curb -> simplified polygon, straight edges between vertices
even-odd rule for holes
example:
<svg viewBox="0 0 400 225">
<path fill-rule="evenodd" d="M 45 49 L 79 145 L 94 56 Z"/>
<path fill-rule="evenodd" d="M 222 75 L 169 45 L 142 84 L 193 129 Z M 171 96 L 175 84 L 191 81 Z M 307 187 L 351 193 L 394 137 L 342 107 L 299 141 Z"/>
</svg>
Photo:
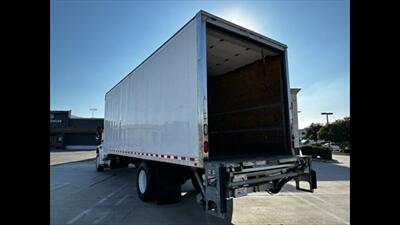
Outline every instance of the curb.
<svg viewBox="0 0 400 225">
<path fill-rule="evenodd" d="M 349 156 L 350 156 L 350 153 L 336 152 L 332 153 L 335 155 Z"/>
<path fill-rule="evenodd" d="M 54 150 L 49 150 L 50 153 L 59 152 L 85 152 L 96 151 L 96 149 L 76 149 L 70 150 L 60 149 L 56 149 L 58 150 L 52 149 Z"/>
<path fill-rule="evenodd" d="M 95 158 L 86 159 L 75 161 L 68 162 L 64 162 L 56 164 L 50 165 L 50 167 L 63 165 L 65 164 L 78 163 L 82 162 L 95 160 L 97 158 L 93 157 Z"/>
</svg>

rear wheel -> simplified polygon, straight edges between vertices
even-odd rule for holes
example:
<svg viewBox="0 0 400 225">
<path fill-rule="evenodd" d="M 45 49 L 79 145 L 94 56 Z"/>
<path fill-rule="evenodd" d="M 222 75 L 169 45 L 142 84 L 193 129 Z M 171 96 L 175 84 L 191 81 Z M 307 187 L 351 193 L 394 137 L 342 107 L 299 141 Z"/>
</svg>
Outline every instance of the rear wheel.
<svg viewBox="0 0 400 225">
<path fill-rule="evenodd" d="M 153 168 L 145 163 L 146 162 L 142 162 L 139 166 L 137 176 L 137 190 L 139 197 L 142 201 L 149 201 L 154 199 L 155 190 L 155 184 L 154 179 Z"/>
</svg>

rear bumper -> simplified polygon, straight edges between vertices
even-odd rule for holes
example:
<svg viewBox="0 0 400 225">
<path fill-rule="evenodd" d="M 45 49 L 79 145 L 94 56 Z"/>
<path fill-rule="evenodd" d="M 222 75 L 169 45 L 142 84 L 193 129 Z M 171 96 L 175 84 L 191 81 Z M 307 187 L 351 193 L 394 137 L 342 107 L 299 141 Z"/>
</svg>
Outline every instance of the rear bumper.
<svg viewBox="0 0 400 225">
<path fill-rule="evenodd" d="M 226 185 L 228 197 L 240 197 L 235 194 L 235 189 L 241 189 L 241 193 L 246 188 L 246 193 L 263 191 L 267 191 L 271 193 L 277 193 L 280 191 L 284 184 L 293 179 L 296 183 L 296 188 L 300 190 L 312 192 L 317 188 L 316 175 L 315 171 L 311 168 L 311 157 L 297 156 L 294 157 L 277 159 L 277 160 L 266 161 L 266 163 L 262 165 L 256 165 L 256 163 L 251 164 L 243 168 L 243 164 L 232 167 L 227 167 L 226 181 Z M 300 187 L 301 180 L 309 183 L 309 188 L 305 189 Z"/>
<path fill-rule="evenodd" d="M 231 198 L 244 196 L 251 192 L 257 192 L 266 191 L 270 193 L 278 193 L 285 184 L 292 179 L 296 181 L 296 189 L 313 192 L 317 187 L 316 174 L 311 167 L 311 157 L 307 156 L 283 156 L 281 157 L 269 157 L 257 160 L 215 161 L 209 161 L 204 163 L 205 170 L 204 191 L 204 197 L 207 213 L 223 218 L 227 215 L 227 210 L 226 201 Z M 304 189 L 300 187 L 300 181 L 305 181 L 309 183 L 309 189 Z"/>
</svg>

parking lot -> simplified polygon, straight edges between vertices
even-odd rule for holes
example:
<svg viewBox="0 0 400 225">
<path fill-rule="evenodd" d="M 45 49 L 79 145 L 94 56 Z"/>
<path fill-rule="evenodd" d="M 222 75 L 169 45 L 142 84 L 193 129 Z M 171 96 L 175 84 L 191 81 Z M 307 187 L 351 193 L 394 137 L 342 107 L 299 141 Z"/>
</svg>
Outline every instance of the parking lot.
<svg viewBox="0 0 400 225">
<path fill-rule="evenodd" d="M 201 206 L 196 203 L 194 189 L 189 181 L 182 186 L 182 203 L 166 205 L 159 205 L 155 202 L 144 203 L 138 197 L 136 191 L 136 171 L 134 167 L 112 170 L 107 169 L 100 173 L 96 172 L 94 159 L 87 160 L 88 155 L 82 154 L 74 155 L 74 151 L 63 155 L 57 155 L 58 161 L 53 161 L 50 171 L 51 175 L 50 194 L 50 221 L 52 225 L 73 224 L 79 225 L 94 224 L 122 225 L 131 224 L 207 224 L 207 220 Z M 234 206 L 232 224 L 308 224 L 349 224 L 350 210 L 350 156 L 334 154 L 332 161 L 326 162 L 317 160 L 313 160 L 313 166 L 317 172 L 318 186 L 314 193 L 302 192 L 295 190 L 293 181 L 286 184 L 281 192 L 275 195 L 271 195 L 265 192 L 252 193 L 245 197 L 234 199 Z M 78 162 L 65 163 L 69 161 L 76 161 Z M 52 152 L 51 159 L 55 157 Z M 62 160 L 63 156 L 68 159 Z"/>
</svg>

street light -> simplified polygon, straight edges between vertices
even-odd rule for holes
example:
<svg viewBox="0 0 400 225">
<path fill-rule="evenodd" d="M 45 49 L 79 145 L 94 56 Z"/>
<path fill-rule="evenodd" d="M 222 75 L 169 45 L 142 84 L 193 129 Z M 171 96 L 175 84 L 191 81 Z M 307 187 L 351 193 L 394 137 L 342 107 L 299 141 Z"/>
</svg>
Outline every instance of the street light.
<svg viewBox="0 0 400 225">
<path fill-rule="evenodd" d="M 330 115 L 334 115 L 333 114 L 332 112 L 322 112 L 321 115 L 326 115 L 327 124 L 329 124 L 328 116 Z"/>
<path fill-rule="evenodd" d="M 328 117 L 329 115 L 333 115 L 333 113 L 332 112 L 322 112 L 321 115 L 326 115 L 327 123 L 328 125 L 329 123 Z M 331 143 L 329 140 L 328 144 L 329 142 L 329 149 L 331 149 Z"/>
<path fill-rule="evenodd" d="M 93 118 L 94 116 L 94 112 L 97 111 L 97 108 L 91 108 L 89 109 L 92 113 L 91 117 Z"/>
<path fill-rule="evenodd" d="M 299 141 L 299 146 L 301 146 L 301 142 L 302 138 L 301 132 L 298 128 L 298 134 L 299 138 L 298 143 Z M 297 113 L 301 113 L 301 111 L 297 111 Z"/>
</svg>

